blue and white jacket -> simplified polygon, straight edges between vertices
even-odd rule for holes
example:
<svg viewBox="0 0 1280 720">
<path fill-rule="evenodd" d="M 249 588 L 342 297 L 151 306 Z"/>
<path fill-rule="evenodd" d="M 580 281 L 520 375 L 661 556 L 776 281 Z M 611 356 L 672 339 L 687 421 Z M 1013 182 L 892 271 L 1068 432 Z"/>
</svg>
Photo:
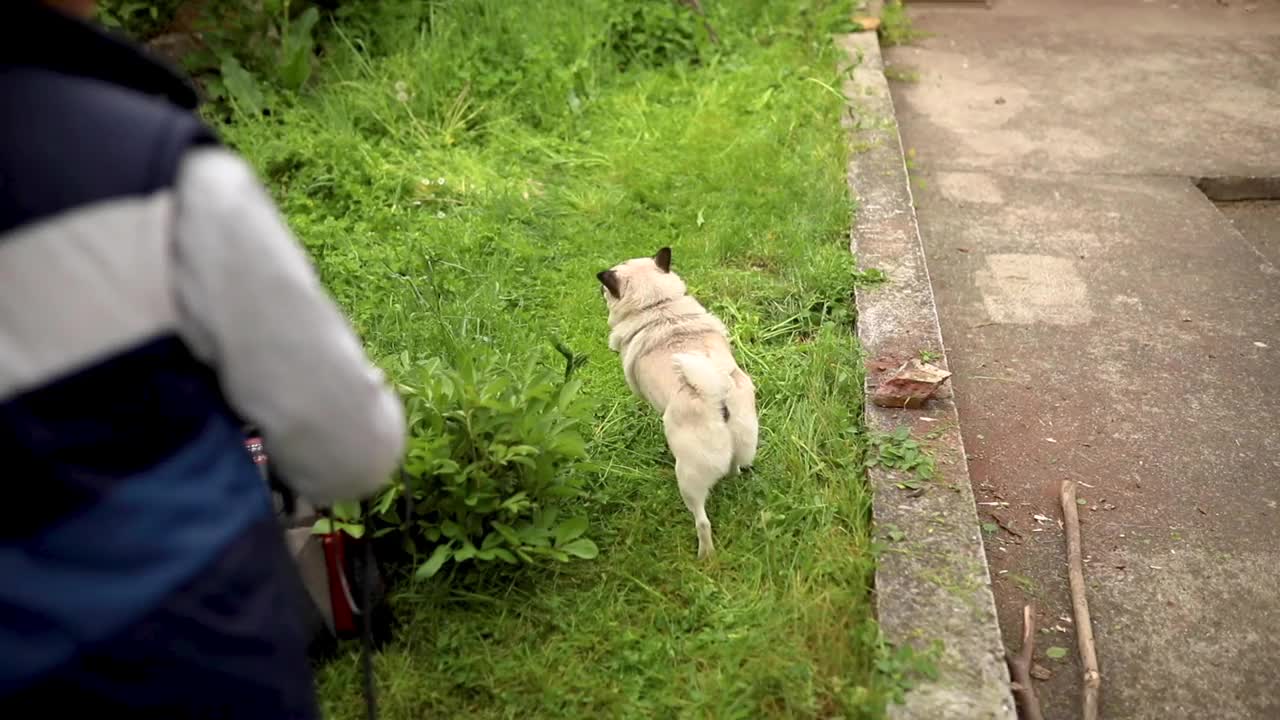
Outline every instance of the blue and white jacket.
<svg viewBox="0 0 1280 720">
<path fill-rule="evenodd" d="M 195 95 L 177 75 L 90 26 L 22 1 L 5 9 L 0 36 L 0 465 L 5 511 L 0 523 L 0 696 L 22 687 L 137 620 L 209 564 L 234 537 L 271 514 L 269 496 L 244 450 L 240 429 L 244 420 L 258 425 L 284 478 L 303 496 L 320 503 L 367 496 L 384 484 L 403 452 L 404 420 L 401 402 L 367 360 L 351 327 L 325 293 L 306 258 L 249 166 L 225 149 L 194 114 Z"/>
</svg>

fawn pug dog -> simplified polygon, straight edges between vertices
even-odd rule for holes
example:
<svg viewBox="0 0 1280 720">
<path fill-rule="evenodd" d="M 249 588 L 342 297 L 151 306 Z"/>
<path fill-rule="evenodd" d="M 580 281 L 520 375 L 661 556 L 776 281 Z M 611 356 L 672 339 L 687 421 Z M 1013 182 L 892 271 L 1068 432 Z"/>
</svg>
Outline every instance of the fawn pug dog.
<svg viewBox="0 0 1280 720">
<path fill-rule="evenodd" d="M 758 433 L 754 383 L 736 363 L 724 324 L 686 292 L 686 284 L 671 269 L 671 249 L 663 247 L 653 258 L 634 258 L 597 274 L 609 312 L 609 348 L 619 353 L 628 386 L 662 414 L 666 442 L 675 459 L 675 471 L 682 498 L 694 517 L 700 560 L 714 553 L 711 525 L 704 508 L 709 492 L 723 476 L 752 466 L 757 449 Z"/>
</svg>

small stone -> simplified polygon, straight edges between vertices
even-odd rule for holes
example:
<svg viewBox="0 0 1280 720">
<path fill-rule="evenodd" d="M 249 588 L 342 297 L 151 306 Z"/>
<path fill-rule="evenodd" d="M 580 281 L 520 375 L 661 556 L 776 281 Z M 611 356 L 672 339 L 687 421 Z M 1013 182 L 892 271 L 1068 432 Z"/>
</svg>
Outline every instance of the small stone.
<svg viewBox="0 0 1280 720">
<path fill-rule="evenodd" d="M 1000 105 L 1006 104 L 1006 99 L 1003 97 L 998 97 L 994 100 L 995 104 Z"/>
<path fill-rule="evenodd" d="M 1030 671 L 1031 676 L 1037 680 L 1044 681 L 1051 679 L 1053 674 L 1051 670 L 1036 663 L 1034 663 Z"/>
<path fill-rule="evenodd" d="M 900 409 L 905 408 L 920 408 L 933 396 L 941 385 L 950 377 L 951 373 L 928 363 L 923 363 L 917 359 L 912 359 L 902 366 L 889 378 L 880 382 L 872 397 L 873 403 L 881 407 Z"/>
</svg>

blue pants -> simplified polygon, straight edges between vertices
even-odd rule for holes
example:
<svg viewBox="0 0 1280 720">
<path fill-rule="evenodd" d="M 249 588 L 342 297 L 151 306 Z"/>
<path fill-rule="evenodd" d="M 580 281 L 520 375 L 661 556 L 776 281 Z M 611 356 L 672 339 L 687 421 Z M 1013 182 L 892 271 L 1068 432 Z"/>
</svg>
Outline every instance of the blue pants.
<svg viewBox="0 0 1280 720">
<path fill-rule="evenodd" d="M 318 717 L 311 669 L 306 653 L 308 638 L 300 610 L 308 601 L 275 519 L 271 518 L 246 531 L 213 564 L 140 621 L 99 646 L 88 648 L 73 662 L 14 697 L 0 699 L 0 718 L 55 717 L 64 712 L 92 709 L 97 716 L 108 716 L 113 709 L 132 720 L 223 720 L 312 720 Z"/>
</svg>

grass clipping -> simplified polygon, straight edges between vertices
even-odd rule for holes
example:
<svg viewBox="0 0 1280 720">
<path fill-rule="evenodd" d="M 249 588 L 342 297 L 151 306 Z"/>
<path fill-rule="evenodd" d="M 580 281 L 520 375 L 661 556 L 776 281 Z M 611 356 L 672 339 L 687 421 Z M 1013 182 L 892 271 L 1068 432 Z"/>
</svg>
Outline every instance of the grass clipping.
<svg viewBox="0 0 1280 720">
<path fill-rule="evenodd" d="M 324 62 L 303 94 L 274 96 L 268 119 L 237 119 L 222 131 L 261 170 L 331 290 L 386 371 L 396 379 L 429 357 L 451 362 L 464 352 L 561 365 L 552 337 L 586 360 L 575 376 L 598 405 L 587 445 L 593 464 L 583 505 L 601 554 L 596 560 L 402 584 L 394 600 L 401 633 L 376 662 L 382 717 L 878 717 L 908 684 L 919 659 L 884 647 L 873 619 L 869 494 L 861 473 L 861 365 L 851 326 L 852 261 L 846 244 L 852 206 L 845 187 L 846 140 L 841 133 L 838 58 L 829 36 L 848 22 L 848 3 L 742 2 L 730 10 L 704 2 L 705 16 L 631 15 L 629 3 L 556 0 L 527 13 L 520 3 L 370 4 L 326 32 Z M 695 295 L 730 326 L 738 358 L 759 384 L 762 449 L 754 473 L 722 482 L 710 500 L 720 552 L 712 564 L 695 561 L 692 525 L 679 497 L 659 418 L 627 389 L 616 355 L 608 352 L 606 316 L 595 271 L 673 245 L 681 272 Z M 339 720 L 361 713 L 355 656 L 319 670 L 325 716 Z M 714 23 L 718 44 L 706 39 L 702 23 Z M 659 23 L 643 33 L 631 32 L 636 22 Z"/>
</svg>

